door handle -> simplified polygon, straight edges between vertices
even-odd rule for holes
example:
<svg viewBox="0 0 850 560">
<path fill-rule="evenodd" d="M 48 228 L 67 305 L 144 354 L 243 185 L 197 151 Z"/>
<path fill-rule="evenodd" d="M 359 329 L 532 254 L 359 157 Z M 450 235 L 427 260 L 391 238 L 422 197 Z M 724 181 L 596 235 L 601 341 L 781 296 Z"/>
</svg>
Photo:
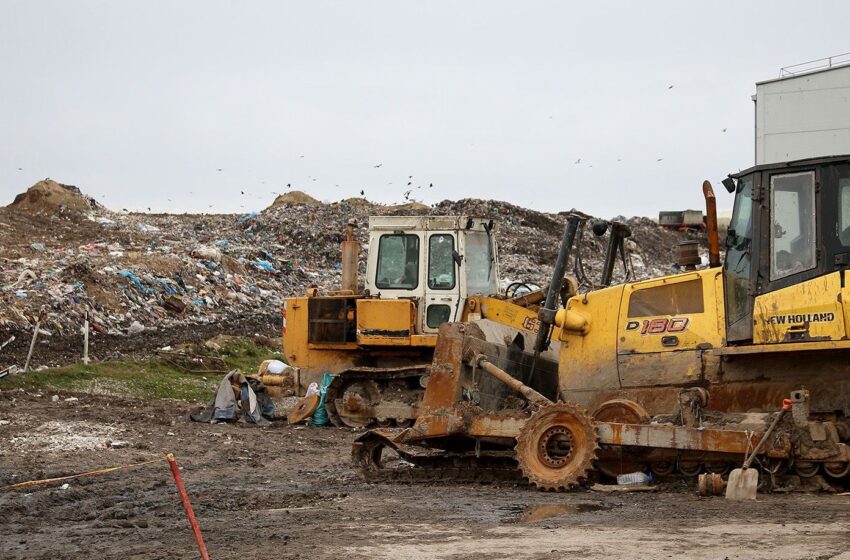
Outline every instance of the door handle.
<svg viewBox="0 0 850 560">
<path fill-rule="evenodd" d="M 661 340 L 662 346 L 669 347 L 673 347 L 679 345 L 679 340 L 677 336 L 671 336 L 663 336 Z"/>
</svg>

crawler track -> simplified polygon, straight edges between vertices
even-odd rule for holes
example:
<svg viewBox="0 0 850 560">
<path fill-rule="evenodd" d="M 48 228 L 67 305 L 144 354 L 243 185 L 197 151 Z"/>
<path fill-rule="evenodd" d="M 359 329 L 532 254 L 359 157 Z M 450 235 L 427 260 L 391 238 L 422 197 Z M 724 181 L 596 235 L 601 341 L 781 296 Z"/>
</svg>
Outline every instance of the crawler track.
<svg viewBox="0 0 850 560">
<path fill-rule="evenodd" d="M 523 480 L 509 451 L 503 454 L 477 457 L 472 453 L 455 453 L 398 444 L 393 441 L 402 431 L 371 431 L 358 438 L 354 443 L 352 451 L 352 462 L 359 475 L 368 482 L 420 483 L 425 482 L 461 482 L 494 483 L 502 482 L 519 483 Z M 401 460 L 388 461 L 382 455 L 387 448 L 393 450 Z"/>
</svg>

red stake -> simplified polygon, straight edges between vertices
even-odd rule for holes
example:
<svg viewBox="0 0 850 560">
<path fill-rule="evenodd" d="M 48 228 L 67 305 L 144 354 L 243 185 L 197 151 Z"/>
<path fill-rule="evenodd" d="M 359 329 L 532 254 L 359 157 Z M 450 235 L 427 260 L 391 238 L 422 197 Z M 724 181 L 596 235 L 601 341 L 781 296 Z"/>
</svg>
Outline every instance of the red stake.
<svg viewBox="0 0 850 560">
<path fill-rule="evenodd" d="M 209 560 L 209 558 L 200 528 L 194 515 L 192 507 L 189 498 L 182 481 L 178 466 L 172 453 L 167 453 L 166 457 L 168 461 L 188 519 L 194 534 L 195 539 L 197 543 L 202 560 Z"/>
</svg>

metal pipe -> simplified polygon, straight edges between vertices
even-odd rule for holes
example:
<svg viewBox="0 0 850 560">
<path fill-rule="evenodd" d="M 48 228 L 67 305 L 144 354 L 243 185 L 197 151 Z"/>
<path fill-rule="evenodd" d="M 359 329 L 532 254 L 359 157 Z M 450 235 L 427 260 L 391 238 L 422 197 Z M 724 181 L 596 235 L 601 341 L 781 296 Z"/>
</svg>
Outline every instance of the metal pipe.
<svg viewBox="0 0 850 560">
<path fill-rule="evenodd" d="M 200 555 L 203 560 L 209 560 L 209 556 L 205 544 L 201 531 L 196 519 L 187 493 L 183 484 L 178 465 L 177 465 L 173 454 L 169 452 L 165 455 L 168 462 L 182 503 L 198 547 Z"/>
<path fill-rule="evenodd" d="M 706 203 L 706 224 L 709 246 L 709 264 L 711 268 L 720 267 L 719 237 L 717 221 L 716 198 L 711 184 L 707 179 L 703 184 L 703 192 Z"/>
<path fill-rule="evenodd" d="M 603 287 L 609 286 L 613 276 L 613 272 L 618 250 L 625 260 L 625 256 L 624 239 L 631 235 L 631 231 L 625 224 L 618 222 L 612 222 L 609 240 L 606 250 L 606 252 L 601 283 Z"/>
<path fill-rule="evenodd" d="M 355 236 L 354 229 L 356 222 L 352 219 L 346 224 L 346 239 L 341 243 L 342 263 L 342 276 L 341 289 L 344 291 L 349 291 L 353 294 L 357 294 L 358 284 L 358 262 L 360 250 L 360 243 Z"/>
<path fill-rule="evenodd" d="M 488 361 L 484 355 L 478 354 L 473 358 L 473 363 L 498 380 L 506 385 L 513 390 L 519 392 L 529 401 L 535 404 L 540 405 L 550 404 L 553 402 L 540 393 L 513 377 L 508 373 Z"/>
<path fill-rule="evenodd" d="M 548 345 L 551 325 L 555 323 L 555 316 L 557 309 L 557 300 L 575 238 L 579 225 L 585 218 L 578 214 L 569 214 L 562 240 L 544 305 L 539 311 L 538 316 L 542 324 L 539 329 L 535 340 L 534 349 L 535 357 L 545 350 Z"/>
</svg>

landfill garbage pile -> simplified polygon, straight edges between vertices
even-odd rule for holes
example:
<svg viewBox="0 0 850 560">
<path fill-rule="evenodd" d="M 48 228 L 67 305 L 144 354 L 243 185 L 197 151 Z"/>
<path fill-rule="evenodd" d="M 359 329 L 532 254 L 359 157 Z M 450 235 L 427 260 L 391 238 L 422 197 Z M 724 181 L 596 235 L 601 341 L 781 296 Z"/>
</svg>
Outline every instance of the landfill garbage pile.
<svg viewBox="0 0 850 560">
<path fill-rule="evenodd" d="M 525 209 L 504 202 L 476 200 L 445 201 L 431 207 L 418 203 L 390 206 L 375 204 L 356 198 L 326 205 L 304 193 L 288 192 L 263 211 L 240 215 L 204 214 L 154 214 L 119 212 L 107 209 L 76 188 L 45 179 L 32 187 L 0 212 L 0 344 L 14 335 L 17 339 L 0 354 L 0 364 L 22 363 L 36 322 L 41 315 L 36 364 L 62 365 L 81 353 L 82 327 L 88 316 L 95 359 L 145 355 L 165 345 L 218 333 L 275 335 L 279 331 L 281 302 L 285 296 L 302 293 L 311 285 L 328 291 L 340 286 L 341 273 L 339 245 L 346 220 L 354 217 L 362 244 L 361 273 L 365 268 L 368 216 L 377 215 L 469 214 L 498 218 L 502 280 L 546 283 L 565 224 L 565 214 L 548 214 Z M 628 219 L 634 233 L 629 243 L 637 279 L 671 273 L 678 241 L 688 234 L 665 231 L 646 218 Z M 581 253 L 588 276 L 598 281 L 605 244 L 587 231 Z"/>
</svg>

